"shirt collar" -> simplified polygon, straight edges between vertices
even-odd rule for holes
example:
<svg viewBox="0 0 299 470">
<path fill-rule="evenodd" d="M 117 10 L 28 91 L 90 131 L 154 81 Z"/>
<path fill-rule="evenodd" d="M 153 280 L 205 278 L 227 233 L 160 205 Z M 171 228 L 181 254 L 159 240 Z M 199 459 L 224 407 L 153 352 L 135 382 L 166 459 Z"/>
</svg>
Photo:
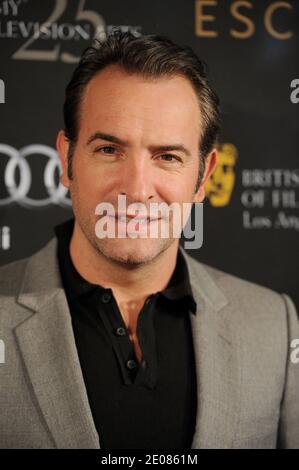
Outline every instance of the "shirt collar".
<svg viewBox="0 0 299 470">
<path fill-rule="evenodd" d="M 95 289 L 107 290 L 98 284 L 92 284 L 81 276 L 74 266 L 70 256 L 69 247 L 74 225 L 74 217 L 54 227 L 54 231 L 58 240 L 58 246 L 57 251 L 60 270 L 64 287 L 69 298 L 74 299 Z M 172 303 L 179 303 L 188 307 L 195 315 L 197 306 L 192 292 L 187 264 L 182 253 L 178 250 L 176 266 L 172 276 L 166 288 L 159 293 L 163 298 Z"/>
</svg>

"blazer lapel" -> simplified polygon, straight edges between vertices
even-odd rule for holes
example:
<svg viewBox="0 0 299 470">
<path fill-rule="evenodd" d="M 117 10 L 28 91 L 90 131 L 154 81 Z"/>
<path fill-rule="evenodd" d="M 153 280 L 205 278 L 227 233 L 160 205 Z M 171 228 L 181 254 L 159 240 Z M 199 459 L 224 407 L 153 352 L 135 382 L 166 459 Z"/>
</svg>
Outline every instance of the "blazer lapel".
<svg viewBox="0 0 299 470">
<path fill-rule="evenodd" d="M 70 316 L 66 298 L 60 282 L 55 254 L 56 241 L 54 238 L 48 245 L 29 260 L 18 302 L 30 309 L 33 314 L 15 328 L 15 332 L 26 370 L 30 379 L 37 402 L 47 426 L 53 438 L 56 448 L 99 448 L 99 442 L 89 405 L 74 338 Z"/>
<path fill-rule="evenodd" d="M 202 264 L 196 262 L 181 248 L 187 262 L 193 294 L 197 303 L 197 311 L 195 315 L 190 312 L 196 367 L 197 385 L 197 397 L 198 405 L 195 431 L 191 448 L 232 448 L 240 400 L 239 396 L 240 390 L 240 369 L 238 361 L 240 353 L 239 335 L 231 335 L 230 322 L 224 309 L 228 302 L 222 291 L 218 287 Z"/>
</svg>

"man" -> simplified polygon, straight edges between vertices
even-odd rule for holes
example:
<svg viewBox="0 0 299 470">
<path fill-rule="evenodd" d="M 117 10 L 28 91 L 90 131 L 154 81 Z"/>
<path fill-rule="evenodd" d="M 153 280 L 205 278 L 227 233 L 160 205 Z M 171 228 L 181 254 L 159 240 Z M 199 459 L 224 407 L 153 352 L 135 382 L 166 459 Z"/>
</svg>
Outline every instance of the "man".
<svg viewBox="0 0 299 470">
<path fill-rule="evenodd" d="M 134 203 L 150 209 L 152 203 L 183 204 L 201 203 L 205 195 L 205 185 L 217 162 L 215 143 L 219 128 L 219 102 L 208 82 L 204 66 L 190 49 L 177 46 L 168 39 L 156 36 L 137 37 L 117 31 L 96 46 L 86 50 L 67 88 L 64 108 L 65 128 L 58 133 L 57 142 L 62 168 L 61 182 L 70 190 L 75 218 L 55 228 L 56 236 L 41 250 L 30 258 L 12 263 L 1 269 L 1 300 L 0 329 L 6 350 L 6 363 L 0 367 L 1 385 L 0 446 L 5 448 L 139 448 L 150 449 L 299 447 L 299 367 L 290 358 L 292 340 L 299 337 L 299 328 L 295 308 L 289 298 L 197 262 L 179 246 L 179 237 L 129 237 L 130 208 Z M 97 209 L 100 203 L 109 204 L 116 210 L 109 220 L 119 230 L 114 237 L 100 237 L 96 226 L 103 216 Z M 149 214 L 137 224 L 148 235 L 150 226 L 174 225 L 174 218 L 152 218 Z M 119 195 L 125 197 L 126 205 L 122 212 L 118 206 Z M 118 236 L 123 228 L 126 237 Z"/>
</svg>

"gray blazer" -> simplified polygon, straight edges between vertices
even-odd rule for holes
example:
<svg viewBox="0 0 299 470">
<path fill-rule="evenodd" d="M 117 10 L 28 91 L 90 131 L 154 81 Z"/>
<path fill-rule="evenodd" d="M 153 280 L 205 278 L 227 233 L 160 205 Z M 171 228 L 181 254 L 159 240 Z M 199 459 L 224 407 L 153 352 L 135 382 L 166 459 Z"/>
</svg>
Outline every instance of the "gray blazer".
<svg viewBox="0 0 299 470">
<path fill-rule="evenodd" d="M 197 315 L 190 314 L 195 352 L 198 389 L 198 409 L 192 448 L 274 448 L 278 446 L 288 448 L 299 448 L 299 365 L 290 361 L 290 341 L 299 337 L 298 317 L 290 298 L 202 264 L 195 260 L 180 247 L 188 265 L 192 288 L 198 306 Z M 69 309 L 61 281 L 56 253 L 56 238 L 52 238 L 46 246 L 30 258 L 14 262 L 0 268 L 0 336 L 5 346 L 5 363 L 0 364 L 0 448 L 99 448 L 98 438 L 88 401 L 73 334 Z"/>
</svg>

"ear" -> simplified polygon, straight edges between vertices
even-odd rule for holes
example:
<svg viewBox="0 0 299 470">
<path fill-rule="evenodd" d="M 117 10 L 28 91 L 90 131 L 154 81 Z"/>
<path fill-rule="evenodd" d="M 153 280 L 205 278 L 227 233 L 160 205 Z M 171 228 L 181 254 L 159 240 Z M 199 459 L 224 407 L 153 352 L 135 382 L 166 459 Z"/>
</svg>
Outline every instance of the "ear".
<svg viewBox="0 0 299 470">
<path fill-rule="evenodd" d="M 68 170 L 67 172 L 68 164 L 68 160 L 69 140 L 67 139 L 63 130 L 60 130 L 57 136 L 56 141 L 56 148 L 60 159 L 62 172 L 60 178 L 61 183 L 66 187 L 69 188 L 70 184 L 70 181 L 68 177 Z"/>
<path fill-rule="evenodd" d="M 218 158 L 218 153 L 216 148 L 214 148 L 205 158 L 205 169 L 203 177 L 199 187 L 197 191 L 194 196 L 194 202 L 201 202 L 204 200 L 205 196 L 205 187 L 206 183 L 213 172 L 214 171 L 217 164 Z"/>
</svg>

